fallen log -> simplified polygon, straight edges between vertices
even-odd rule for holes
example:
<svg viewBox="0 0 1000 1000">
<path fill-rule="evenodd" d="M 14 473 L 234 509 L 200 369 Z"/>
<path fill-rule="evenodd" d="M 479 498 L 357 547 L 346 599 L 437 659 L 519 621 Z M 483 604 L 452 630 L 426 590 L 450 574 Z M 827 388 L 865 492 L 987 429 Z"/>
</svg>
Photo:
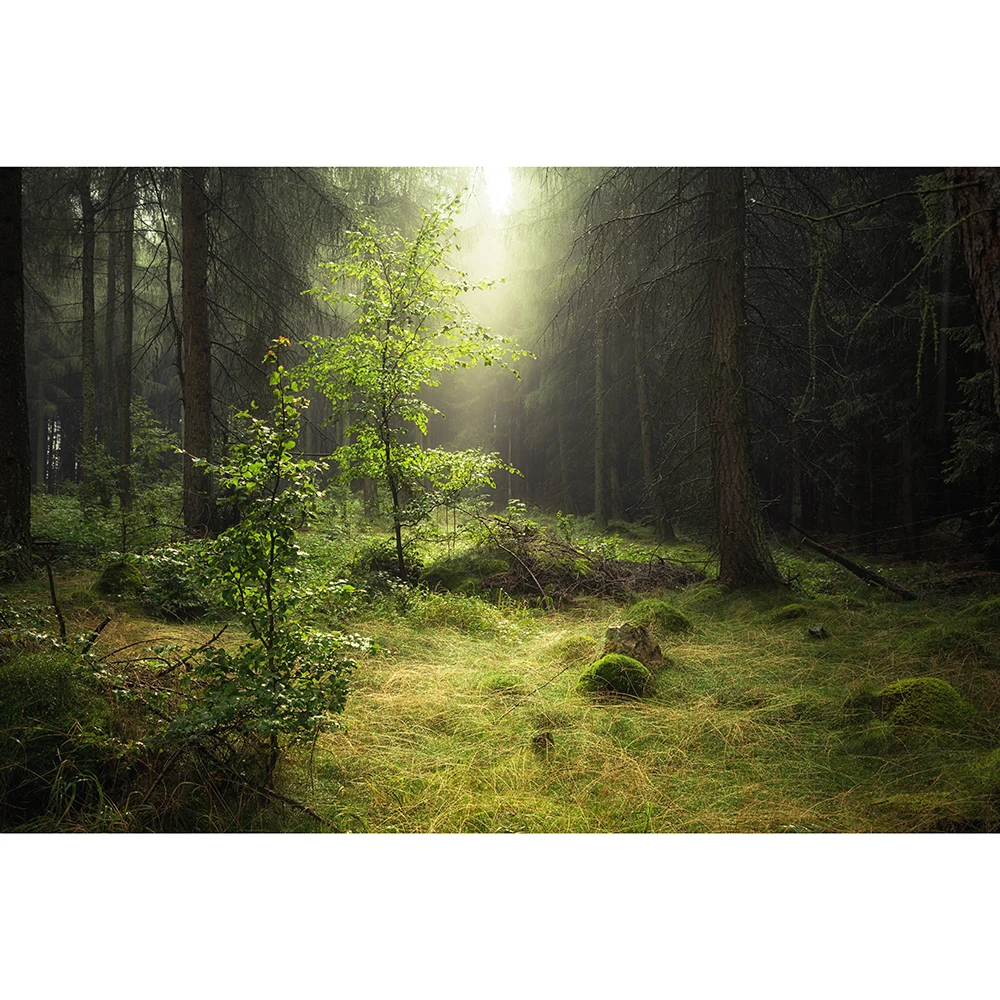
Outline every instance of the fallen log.
<svg viewBox="0 0 1000 1000">
<path fill-rule="evenodd" d="M 879 574 L 830 549 L 808 535 L 797 526 L 789 522 L 794 529 L 800 533 L 803 544 L 836 562 L 869 584 L 880 586 L 899 596 L 905 600 L 918 600 L 917 594 L 896 584 Z"/>
</svg>

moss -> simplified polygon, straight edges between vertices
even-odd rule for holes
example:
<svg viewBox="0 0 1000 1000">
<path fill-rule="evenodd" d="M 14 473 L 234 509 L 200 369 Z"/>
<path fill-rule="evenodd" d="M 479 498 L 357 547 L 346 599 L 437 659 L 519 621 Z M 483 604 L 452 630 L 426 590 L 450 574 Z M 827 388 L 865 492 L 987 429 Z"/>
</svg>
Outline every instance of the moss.
<svg viewBox="0 0 1000 1000">
<path fill-rule="evenodd" d="M 879 715 L 887 722 L 896 726 L 938 728 L 951 731 L 958 731 L 966 725 L 972 714 L 972 707 L 944 680 L 934 677 L 903 678 L 888 685 L 876 693 Z"/>
<path fill-rule="evenodd" d="M 1000 630 L 1000 596 L 976 604 L 959 612 L 956 617 L 973 620 L 977 626 L 994 630 Z"/>
<path fill-rule="evenodd" d="M 429 588 L 469 594 L 483 591 L 486 579 L 491 575 L 510 572 L 510 561 L 496 550 L 486 549 L 473 549 L 460 555 L 437 559 L 425 568 L 420 575 L 420 583 Z"/>
<path fill-rule="evenodd" d="M 659 639 L 672 635 L 692 632 L 694 627 L 690 620 L 674 606 L 662 600 L 648 597 L 633 604 L 626 613 L 626 623 L 647 626 Z"/>
<path fill-rule="evenodd" d="M 144 582 L 138 569 L 130 563 L 122 561 L 118 561 L 110 564 L 104 569 L 95 585 L 95 590 L 101 595 L 107 597 L 136 595 L 141 589 Z"/>
<path fill-rule="evenodd" d="M 559 662 L 567 663 L 591 661 L 599 650 L 599 642 L 591 636 L 577 635 L 575 636 L 566 636 L 557 640 L 547 647 L 545 651 L 547 658 Z"/>
<path fill-rule="evenodd" d="M 653 680 L 651 672 L 641 662 L 625 655 L 612 653 L 601 658 L 582 676 L 578 686 L 583 690 L 598 693 L 609 693 L 636 696 L 641 696 L 651 691 Z"/>
<path fill-rule="evenodd" d="M 912 647 L 916 653 L 939 659 L 956 660 L 978 666 L 989 666 L 994 662 L 990 652 L 976 636 L 960 628 L 948 626 L 933 625 L 916 631 L 912 640 Z"/>
<path fill-rule="evenodd" d="M 769 621 L 776 623 L 804 618 L 809 615 L 810 611 L 805 605 L 798 603 L 792 603 L 776 610 L 769 615 Z"/>
</svg>

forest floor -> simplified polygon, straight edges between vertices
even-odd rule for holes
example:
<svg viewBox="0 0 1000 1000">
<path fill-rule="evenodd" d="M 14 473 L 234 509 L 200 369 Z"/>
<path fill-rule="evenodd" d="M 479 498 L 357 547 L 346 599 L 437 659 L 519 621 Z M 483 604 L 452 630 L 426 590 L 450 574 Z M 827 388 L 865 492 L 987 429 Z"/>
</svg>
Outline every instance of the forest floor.
<svg viewBox="0 0 1000 1000">
<path fill-rule="evenodd" d="M 601 653 L 606 628 L 626 618 L 630 600 L 581 595 L 547 611 L 506 596 L 408 590 L 350 611 L 349 630 L 374 637 L 378 649 L 358 660 L 340 730 L 320 737 L 310 750 L 289 750 L 280 766 L 280 789 L 322 816 L 327 829 L 357 832 L 841 832 L 972 831 L 1000 829 L 1000 606 L 993 576 L 978 574 L 976 588 L 940 586 L 947 572 L 930 564 L 877 565 L 880 570 L 923 593 L 919 601 L 899 601 L 860 582 L 838 566 L 794 548 L 777 548 L 779 563 L 797 585 L 770 592 L 729 592 L 711 581 L 654 593 L 687 615 L 694 631 L 658 639 L 668 660 L 646 698 L 599 698 L 578 689 L 581 674 Z M 122 604 L 96 643 L 97 654 L 129 644 L 166 641 L 195 646 L 218 627 L 200 622 L 165 624 Z M 962 703 L 924 704 L 905 718 L 885 686 L 906 678 L 937 678 L 954 688 Z M 79 569 L 57 576 L 71 631 L 99 613 L 87 601 L 96 573 Z M 260 828 L 304 831 L 323 828 L 301 812 L 283 809 Z M 47 587 L 39 581 L 4 592 L 42 608 Z M 709 556 L 694 543 L 655 549 L 690 563 Z M 324 575 L 323 537 L 306 534 L 303 543 L 320 556 L 315 573 Z M 345 625 L 343 610 L 332 624 Z"/>
</svg>

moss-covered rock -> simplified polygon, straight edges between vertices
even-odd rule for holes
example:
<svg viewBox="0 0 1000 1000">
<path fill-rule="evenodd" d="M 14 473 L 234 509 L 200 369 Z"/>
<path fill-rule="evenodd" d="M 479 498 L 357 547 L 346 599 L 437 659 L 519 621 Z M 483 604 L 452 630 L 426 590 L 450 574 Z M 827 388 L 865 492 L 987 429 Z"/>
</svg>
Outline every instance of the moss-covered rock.
<svg viewBox="0 0 1000 1000">
<path fill-rule="evenodd" d="M 639 661 L 625 655 L 613 653 L 602 657 L 585 672 L 579 683 L 580 689 L 594 693 L 620 694 L 639 697 L 649 692 L 653 684 L 652 672 Z"/>
<path fill-rule="evenodd" d="M 876 693 L 878 713 L 886 722 L 896 726 L 934 728 L 950 731 L 959 731 L 966 725 L 973 713 L 973 709 L 949 683 L 937 677 L 916 677 L 901 679 L 886 686 Z"/>
<path fill-rule="evenodd" d="M 641 624 L 624 623 L 619 625 L 610 626 L 606 631 L 605 642 L 601 655 L 620 654 L 639 661 L 651 671 L 660 670 L 664 665 L 664 657 L 659 645 L 652 639 L 646 626 Z"/>
<path fill-rule="evenodd" d="M 646 626 L 655 637 L 662 639 L 674 635 L 690 633 L 695 629 L 692 622 L 677 608 L 665 601 L 654 598 L 646 598 L 635 603 L 628 608 L 625 617 L 627 623 Z"/>
<path fill-rule="evenodd" d="M 117 561 L 108 565 L 102 572 L 95 585 L 96 592 L 105 597 L 114 597 L 133 596 L 139 593 L 143 585 L 143 578 L 139 571 L 133 564 L 123 561 Z"/>
</svg>

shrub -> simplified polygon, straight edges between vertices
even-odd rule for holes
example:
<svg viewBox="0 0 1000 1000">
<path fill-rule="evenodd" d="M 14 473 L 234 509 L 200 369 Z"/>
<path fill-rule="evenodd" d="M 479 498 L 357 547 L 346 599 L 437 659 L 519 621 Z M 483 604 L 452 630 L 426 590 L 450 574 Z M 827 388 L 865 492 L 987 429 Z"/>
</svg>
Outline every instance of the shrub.
<svg viewBox="0 0 1000 1000">
<path fill-rule="evenodd" d="M 633 604 L 626 613 L 626 623 L 646 626 L 660 639 L 671 635 L 692 632 L 694 627 L 690 620 L 679 610 L 665 601 L 649 597 Z"/>
<path fill-rule="evenodd" d="M 584 673 L 579 683 L 580 688 L 589 692 L 619 694 L 639 697 L 649 692 L 652 688 L 653 680 L 651 672 L 639 661 L 625 655 L 612 653 L 603 657 Z"/>
<path fill-rule="evenodd" d="M 383 539 L 371 543 L 358 551 L 353 559 L 350 569 L 351 578 L 363 581 L 376 574 L 388 574 L 399 578 L 398 559 L 395 542 L 391 539 Z M 423 565 L 417 556 L 412 541 L 404 544 L 404 572 L 401 579 L 410 582 L 417 582 Z"/>
<path fill-rule="evenodd" d="M 167 619 L 186 620 L 203 617 L 218 605 L 211 593 L 211 585 L 203 563 L 204 545 L 200 540 L 160 547 L 133 560 L 143 576 L 137 597 L 148 614 Z"/>
<path fill-rule="evenodd" d="M 493 574 L 510 572 L 510 560 L 503 556 L 498 550 L 477 546 L 461 554 L 438 559 L 425 568 L 420 575 L 420 583 L 430 589 L 438 589 L 463 593 L 474 593 L 483 589 L 485 579 Z"/>
</svg>

